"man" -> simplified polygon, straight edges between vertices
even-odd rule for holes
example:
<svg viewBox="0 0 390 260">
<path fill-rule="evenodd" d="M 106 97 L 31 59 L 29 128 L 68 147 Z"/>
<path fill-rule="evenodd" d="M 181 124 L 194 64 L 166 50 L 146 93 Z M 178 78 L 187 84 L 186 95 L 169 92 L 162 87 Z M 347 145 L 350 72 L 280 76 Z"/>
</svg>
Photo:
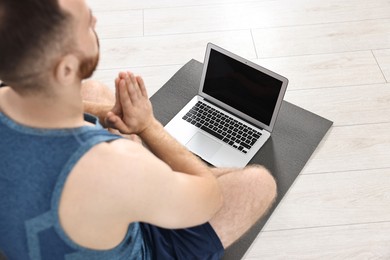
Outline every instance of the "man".
<svg viewBox="0 0 390 260">
<path fill-rule="evenodd" d="M 209 168 L 167 134 L 161 124 L 154 118 L 143 80 L 129 72 L 121 72 L 115 82 L 116 96 L 95 81 L 82 84 L 82 80 L 91 76 L 98 62 L 99 46 L 94 28 L 96 21 L 84 0 L 0 0 L 0 78 L 11 87 L 0 87 L 0 249 L 9 259 L 218 259 L 223 255 L 223 251 L 243 234 L 267 211 L 275 197 L 276 185 L 271 175 L 261 166 L 251 166 L 244 169 L 223 169 Z M 138 142 L 112 134 L 101 127 L 96 117 L 83 114 L 84 110 L 95 114 L 106 127 L 117 129 L 123 134 L 139 136 L 148 149 Z"/>
</svg>

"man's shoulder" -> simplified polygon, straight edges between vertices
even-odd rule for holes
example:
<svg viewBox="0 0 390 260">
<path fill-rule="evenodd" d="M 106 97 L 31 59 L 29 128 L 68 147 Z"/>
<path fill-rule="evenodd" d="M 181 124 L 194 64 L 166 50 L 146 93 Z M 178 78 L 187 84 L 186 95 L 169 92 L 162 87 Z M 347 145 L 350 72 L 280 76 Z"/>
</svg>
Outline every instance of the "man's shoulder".
<svg viewBox="0 0 390 260">
<path fill-rule="evenodd" d="M 130 160 L 136 155 L 144 152 L 145 148 L 140 144 L 124 138 L 122 138 L 109 142 L 104 142 L 96 145 L 89 150 L 82 159 L 86 161 L 86 163 L 97 164 L 103 166 L 106 164 L 110 164 L 110 162 L 114 161 L 120 164 L 124 164 Z"/>
<path fill-rule="evenodd" d="M 136 156 L 143 148 L 143 147 L 129 140 L 118 139 L 114 141 L 100 143 L 94 146 L 85 154 L 79 160 L 69 174 L 66 182 L 64 192 L 76 194 L 83 193 L 85 198 L 93 199 L 98 194 L 102 194 L 115 193 L 117 188 L 121 183 L 126 182 L 131 183 L 126 179 L 139 173 L 136 169 L 143 168 L 136 166 L 144 163 Z"/>
<path fill-rule="evenodd" d="M 125 183 L 128 185 L 139 185 L 145 181 L 145 177 L 148 176 L 157 169 L 161 169 L 164 164 L 162 162 L 139 143 L 124 139 L 119 139 L 114 141 L 105 143 L 101 143 L 95 146 L 80 159 L 75 166 L 67 179 L 67 183 L 72 183 L 72 188 L 86 190 L 90 189 L 92 194 L 96 192 L 95 188 L 100 187 L 100 189 L 110 193 L 114 192 Z M 91 187 L 90 183 L 95 183 L 95 187 Z"/>
<path fill-rule="evenodd" d="M 143 167 L 146 165 L 156 165 L 152 162 L 161 161 L 157 158 L 141 144 L 124 138 L 121 138 L 113 141 L 100 143 L 91 148 L 78 162 L 72 172 L 81 176 L 87 176 L 90 178 L 110 178 L 114 173 L 118 177 L 124 174 L 128 175 L 129 170 L 131 169 L 132 174 L 136 174 L 140 173 L 139 170 L 144 170 L 150 167 Z"/>
</svg>

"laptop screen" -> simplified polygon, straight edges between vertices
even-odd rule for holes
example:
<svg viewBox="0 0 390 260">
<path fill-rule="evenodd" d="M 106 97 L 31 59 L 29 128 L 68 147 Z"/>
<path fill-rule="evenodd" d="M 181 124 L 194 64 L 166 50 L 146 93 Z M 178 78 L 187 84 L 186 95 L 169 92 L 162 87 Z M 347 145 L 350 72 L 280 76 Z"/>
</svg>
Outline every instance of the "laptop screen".
<svg viewBox="0 0 390 260">
<path fill-rule="evenodd" d="M 213 49 L 211 49 L 206 73 L 203 86 L 203 92 L 212 97 L 261 122 L 266 125 L 270 125 L 271 121 L 283 82 L 248 65 L 223 54 Z"/>
</svg>

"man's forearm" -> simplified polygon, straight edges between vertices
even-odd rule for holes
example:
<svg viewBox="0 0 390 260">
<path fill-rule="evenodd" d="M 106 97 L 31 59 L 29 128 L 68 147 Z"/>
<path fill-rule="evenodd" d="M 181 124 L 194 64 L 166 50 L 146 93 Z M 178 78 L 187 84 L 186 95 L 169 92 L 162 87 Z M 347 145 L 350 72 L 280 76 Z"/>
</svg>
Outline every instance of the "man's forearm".
<svg viewBox="0 0 390 260">
<path fill-rule="evenodd" d="M 166 132 L 162 125 L 156 120 L 155 120 L 150 127 L 149 127 L 140 134 L 140 136 L 145 143 L 154 154 L 169 165 L 173 170 L 194 175 L 203 176 L 208 176 L 212 175 L 209 167 L 195 156 L 182 145 Z"/>
<path fill-rule="evenodd" d="M 209 167 L 190 152 L 166 132 L 161 124 L 156 120 L 154 120 L 151 126 L 139 135 L 143 141 L 154 154 L 169 165 L 173 170 L 194 175 L 209 175 L 210 171 Z M 105 119 L 108 112 L 112 109 L 112 105 L 108 105 L 94 102 L 84 101 L 84 112 L 97 116 L 101 124 L 105 127 Z"/>
</svg>

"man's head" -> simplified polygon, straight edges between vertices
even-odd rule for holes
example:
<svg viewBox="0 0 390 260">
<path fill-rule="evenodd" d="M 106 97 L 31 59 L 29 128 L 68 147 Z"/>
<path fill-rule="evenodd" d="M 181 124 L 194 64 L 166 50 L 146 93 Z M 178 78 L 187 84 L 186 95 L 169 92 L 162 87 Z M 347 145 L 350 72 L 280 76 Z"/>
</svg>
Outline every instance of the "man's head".
<svg viewBox="0 0 390 260">
<path fill-rule="evenodd" d="M 0 0 L 0 79 L 6 82 L 21 94 L 27 94 L 41 92 L 51 93 L 51 85 L 69 85 L 91 76 L 97 65 L 99 54 L 99 45 L 94 29 L 96 21 L 84 0 Z"/>
</svg>

